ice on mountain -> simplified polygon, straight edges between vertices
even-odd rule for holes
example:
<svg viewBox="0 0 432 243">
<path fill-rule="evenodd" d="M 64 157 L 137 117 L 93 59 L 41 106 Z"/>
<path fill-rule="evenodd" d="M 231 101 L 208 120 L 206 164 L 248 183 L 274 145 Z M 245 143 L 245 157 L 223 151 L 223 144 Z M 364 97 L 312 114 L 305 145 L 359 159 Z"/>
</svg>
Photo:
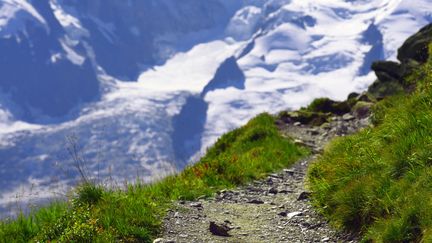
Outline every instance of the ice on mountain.
<svg viewBox="0 0 432 243">
<path fill-rule="evenodd" d="M 44 28 L 47 33 L 49 29 L 45 20 L 33 6 L 25 0 L 3 0 L 0 4 L 0 37 L 5 37 L 9 38 L 14 36 L 18 32 L 24 30 L 25 25 L 31 22 L 35 23 Z M 23 34 L 27 34 L 25 30 Z"/>
<path fill-rule="evenodd" d="M 47 185 L 55 179 L 60 186 L 74 185 L 76 173 L 69 177 L 60 173 L 54 162 L 62 162 L 66 170 L 71 168 L 64 147 L 64 137 L 75 133 L 91 168 L 99 169 L 99 176 L 132 181 L 138 176 L 150 180 L 185 166 L 187 161 L 195 161 L 223 133 L 242 125 L 259 112 L 298 108 L 307 104 L 314 98 L 326 96 L 342 100 L 350 92 L 364 90 L 375 78 L 369 69 L 370 63 L 378 58 L 395 57 L 395 51 L 409 35 L 431 20 L 432 7 L 427 0 L 375 0 L 359 1 L 337 0 L 320 1 L 306 0 L 159 0 L 137 1 L 98 0 L 86 1 L 64 0 L 36 1 L 3 0 L 0 4 L 0 50 L 7 59 L 0 59 L 1 74 L 0 81 L 0 160 L 8 163 L 0 163 L 0 204 L 5 205 L 18 190 L 33 183 L 43 198 L 49 197 Z"/>
<path fill-rule="evenodd" d="M 258 26 L 259 21 L 261 21 L 263 17 L 262 9 L 254 6 L 248 6 L 239 10 L 230 21 L 226 29 L 226 36 L 230 36 L 239 41 L 249 39 L 255 33 Z"/>
</svg>

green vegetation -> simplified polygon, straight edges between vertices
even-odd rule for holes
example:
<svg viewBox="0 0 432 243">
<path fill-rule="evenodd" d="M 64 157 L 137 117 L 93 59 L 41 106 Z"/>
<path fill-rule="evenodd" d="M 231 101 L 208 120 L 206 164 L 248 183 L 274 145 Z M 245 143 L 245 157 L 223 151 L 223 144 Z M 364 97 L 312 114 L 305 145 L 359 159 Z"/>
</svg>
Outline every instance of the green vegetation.
<svg viewBox="0 0 432 243">
<path fill-rule="evenodd" d="M 162 219 L 173 200 L 184 199 L 192 200 L 204 195 L 209 197 L 218 190 L 233 187 L 265 176 L 269 173 L 287 167 L 307 153 L 306 149 L 295 146 L 291 141 L 280 136 L 273 117 L 267 114 L 261 114 L 242 127 L 224 135 L 217 142 L 198 163 L 185 169 L 182 173 L 168 177 L 159 182 L 152 184 L 137 183 L 133 185 L 128 185 L 127 190 L 110 190 L 91 184 L 85 184 L 77 188 L 75 195 L 68 202 L 52 204 L 48 207 L 40 209 L 29 216 L 20 216 L 16 219 L 0 223 L 0 242 L 54 241 L 67 242 L 112 242 L 116 241 L 137 242 L 148 242 L 158 234 Z"/>
<path fill-rule="evenodd" d="M 311 104 L 305 108 L 301 109 L 304 111 L 315 112 L 329 113 L 338 115 L 342 115 L 351 111 L 352 106 L 355 104 L 356 100 L 355 98 L 345 101 L 340 102 L 334 101 L 328 98 L 318 98 L 313 100 Z"/>
<path fill-rule="evenodd" d="M 299 110 L 297 111 L 283 111 L 278 114 L 278 119 L 288 122 L 288 123 L 293 122 L 299 122 L 303 124 L 307 124 L 313 126 L 318 126 L 324 123 L 328 122 L 328 120 L 331 114 L 319 112 L 313 112 L 306 110 Z"/>
<path fill-rule="evenodd" d="M 432 88 L 432 59 L 418 69 L 407 80 L 413 84 L 414 80 L 417 86 L 411 94 L 402 94 L 384 99 L 375 106 L 373 120 L 375 127 L 366 129 L 354 135 L 337 139 L 328 146 L 325 152 L 310 169 L 308 175 L 310 187 L 313 192 L 313 203 L 335 226 L 348 230 L 358 231 L 363 234 L 365 241 L 382 242 L 432 242 Z"/>
<path fill-rule="evenodd" d="M 313 100 L 311 104 L 307 106 L 295 111 L 283 111 L 278 114 L 278 119 L 279 119 L 287 123 L 292 123 L 299 122 L 302 124 L 313 126 L 319 126 L 327 122 L 329 122 L 331 117 L 335 115 L 343 115 L 352 111 L 355 113 L 360 113 L 359 117 L 365 115 L 362 113 L 367 113 L 368 111 L 369 102 L 360 101 L 363 99 L 366 99 L 366 101 L 371 101 L 365 97 L 361 97 L 361 99 L 355 95 L 354 97 L 350 98 L 346 101 L 335 101 L 328 98 L 318 98 Z M 360 102 L 358 101 L 363 102 L 363 106 L 356 106 L 356 104 Z M 357 109 L 353 110 L 354 106 Z"/>
</svg>

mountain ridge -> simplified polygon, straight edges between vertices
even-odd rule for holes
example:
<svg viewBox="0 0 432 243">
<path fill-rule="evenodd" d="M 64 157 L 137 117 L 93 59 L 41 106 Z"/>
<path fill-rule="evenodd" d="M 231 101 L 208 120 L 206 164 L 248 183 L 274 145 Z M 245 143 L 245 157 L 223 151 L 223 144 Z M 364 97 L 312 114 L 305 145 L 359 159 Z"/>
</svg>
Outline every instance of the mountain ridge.
<svg viewBox="0 0 432 243">
<path fill-rule="evenodd" d="M 343 100 L 350 92 L 364 90 L 375 79 L 365 66 L 378 56 L 395 57 L 395 47 L 420 26 L 429 21 L 431 9 L 425 0 L 409 1 L 351 1 L 333 0 L 324 4 L 307 1 L 213 1 L 203 8 L 210 11 L 213 6 L 221 11 L 220 19 L 208 20 L 204 26 L 217 23 L 214 29 L 177 35 L 168 33 L 158 35 L 154 42 L 146 38 L 142 43 L 151 43 L 146 48 L 156 45 L 157 53 L 162 53 L 157 64 L 139 66 L 135 65 L 125 67 L 143 71 L 136 80 L 123 80 L 110 76 L 106 65 L 97 64 L 98 53 L 112 54 L 117 50 L 111 42 L 119 39 L 122 46 L 128 46 L 121 38 L 130 38 L 136 42 L 142 39 L 135 36 L 137 29 L 122 28 L 131 20 L 111 20 L 114 7 L 104 15 L 94 3 L 90 12 L 83 4 L 80 11 L 74 10 L 75 1 L 51 1 L 47 2 L 7 0 L 11 3 L 29 3 L 47 22 L 54 21 L 49 29 L 37 27 L 40 38 L 49 41 L 39 47 L 49 46 L 52 50 L 41 48 L 43 58 L 35 63 L 42 66 L 46 61 L 52 70 L 66 64 L 66 69 L 88 75 L 87 83 L 83 79 L 69 90 L 74 91 L 55 110 L 50 101 L 61 98 L 66 89 L 55 91 L 46 84 L 33 83 L 44 94 L 30 93 L 30 87 L 23 82 L 18 97 L 24 101 L 44 97 L 43 105 L 66 116 L 54 117 L 37 115 L 43 112 L 31 108 L 30 102 L 14 102 L 7 93 L 1 94 L 0 155 L 3 181 L 0 203 L 5 209 L 21 188 L 33 188 L 40 199 L 52 197 L 48 185 L 58 184 L 59 188 L 66 188 L 77 182 L 76 174 L 65 175 L 57 165 L 61 165 L 64 170 L 73 170 L 65 150 L 65 136 L 76 135 L 83 154 L 100 177 L 134 181 L 137 172 L 149 181 L 173 170 L 180 170 L 190 162 L 196 161 L 224 133 L 242 125 L 255 115 L 263 111 L 273 111 L 300 108 L 321 95 Z M 181 116 L 182 109 L 188 110 L 188 101 L 198 96 L 214 77 L 224 61 L 233 56 L 238 67 L 245 77 L 244 84 L 227 82 L 230 85 L 217 85 L 202 98 L 203 108 L 196 117 Z M 13 78 L 20 66 L 32 65 L 31 58 L 25 58 L 23 62 L 6 70 Z M 187 16 L 200 16 L 204 14 L 186 4 L 182 8 Z M 102 38 L 104 50 L 98 51 L 91 44 L 92 38 Z M 243 23 L 241 36 L 232 36 L 238 23 Z M 81 81 L 91 87 L 85 94 L 78 89 Z M 20 108 L 30 114 L 28 119 L 20 119 Z M 182 135 L 181 130 L 192 131 L 194 138 Z M 11 80 L 2 78 L 0 85 L 11 84 Z M 116 28 L 121 28 L 120 33 L 129 32 L 124 36 L 116 35 Z M 121 58 L 109 58 L 108 62 L 120 62 Z M 140 7 L 127 12 L 133 17 Z M 174 1 L 159 1 L 165 6 Z M 16 40 L 0 38 L 3 43 Z M 33 81 L 44 75 L 33 75 Z M 186 124 L 197 124 L 196 130 Z M 174 121 L 180 121 L 183 125 L 176 126 Z M 145 54 L 149 61 L 154 55 Z M 138 55 L 140 51 L 128 50 Z M 31 57 L 31 50 L 24 55 Z M 129 77 L 138 76 L 134 71 Z M 161 7 L 157 11 L 169 11 Z M 174 17 L 168 26 L 176 22 Z M 23 39 L 21 43 L 31 43 Z M 71 76 L 69 82 L 76 80 Z M 373 44 L 377 51 L 371 49 Z"/>
</svg>

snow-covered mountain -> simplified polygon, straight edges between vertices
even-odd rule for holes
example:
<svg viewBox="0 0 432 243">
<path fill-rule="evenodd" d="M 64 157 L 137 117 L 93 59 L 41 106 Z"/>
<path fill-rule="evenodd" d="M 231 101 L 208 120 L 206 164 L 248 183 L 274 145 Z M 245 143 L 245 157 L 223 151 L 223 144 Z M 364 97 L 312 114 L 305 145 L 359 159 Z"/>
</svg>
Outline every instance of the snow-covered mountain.
<svg viewBox="0 0 432 243">
<path fill-rule="evenodd" d="M 194 161 L 223 133 L 241 125 L 255 115 L 263 111 L 276 112 L 283 109 L 299 108 L 317 97 L 326 96 L 336 99 L 344 99 L 350 92 L 364 90 L 375 78 L 368 67 L 375 59 L 395 59 L 397 49 L 407 37 L 432 20 L 432 3 L 428 0 L 328 0 L 324 1 L 302 0 L 96 0 L 89 1 L 69 0 L 0 0 L 0 143 L 0 203 L 3 209 L 16 202 L 16 195 L 25 200 L 27 195 L 37 200 L 49 197 L 75 183 L 78 176 L 67 153 L 67 138 L 76 140 L 86 161 L 86 170 L 96 178 L 133 181 L 138 177 L 148 181 L 182 168 L 190 161 Z"/>
</svg>

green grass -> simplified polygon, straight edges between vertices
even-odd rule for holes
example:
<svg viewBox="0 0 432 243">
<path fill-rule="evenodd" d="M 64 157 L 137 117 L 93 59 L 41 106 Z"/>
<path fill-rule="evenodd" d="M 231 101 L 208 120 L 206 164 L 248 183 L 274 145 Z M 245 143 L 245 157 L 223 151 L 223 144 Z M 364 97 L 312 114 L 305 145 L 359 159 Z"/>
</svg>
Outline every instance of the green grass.
<svg viewBox="0 0 432 243">
<path fill-rule="evenodd" d="M 317 112 L 326 113 L 330 113 L 334 114 L 341 115 L 345 114 L 351 111 L 352 106 L 354 105 L 353 102 L 356 99 L 351 99 L 347 101 L 340 102 L 331 100 L 332 99 L 326 98 L 315 98 L 306 108 L 302 108 L 302 111 Z"/>
<path fill-rule="evenodd" d="M 77 193 L 70 201 L 51 205 L 41 209 L 27 217 L 21 216 L 17 219 L 0 223 L 0 242 L 54 241 L 67 242 L 114 242 L 119 240 L 129 242 L 149 242 L 159 234 L 162 219 L 173 200 L 184 199 L 192 200 L 204 195 L 209 196 L 213 195 L 217 190 L 234 187 L 252 180 L 264 177 L 269 173 L 287 167 L 308 153 L 305 149 L 295 146 L 291 141 L 280 136 L 273 117 L 267 114 L 261 114 L 253 119 L 246 125 L 222 136 L 200 161 L 194 165 L 186 168 L 183 172 L 177 175 L 171 176 L 153 184 L 146 184 L 138 183 L 128 186 L 127 190 L 108 190 L 92 184 L 84 184 L 76 189 Z"/>
<path fill-rule="evenodd" d="M 313 192 L 313 204 L 336 226 L 343 229 L 357 231 L 362 233 L 365 241 L 382 242 L 432 242 L 432 88 L 432 61 L 430 60 L 411 76 L 410 81 L 415 81 L 417 85 L 416 91 L 410 94 L 400 95 L 383 100 L 375 106 L 373 120 L 375 127 L 366 129 L 354 135 L 337 139 L 328 146 L 325 152 L 309 170 L 308 175 L 310 188 Z"/>
</svg>

